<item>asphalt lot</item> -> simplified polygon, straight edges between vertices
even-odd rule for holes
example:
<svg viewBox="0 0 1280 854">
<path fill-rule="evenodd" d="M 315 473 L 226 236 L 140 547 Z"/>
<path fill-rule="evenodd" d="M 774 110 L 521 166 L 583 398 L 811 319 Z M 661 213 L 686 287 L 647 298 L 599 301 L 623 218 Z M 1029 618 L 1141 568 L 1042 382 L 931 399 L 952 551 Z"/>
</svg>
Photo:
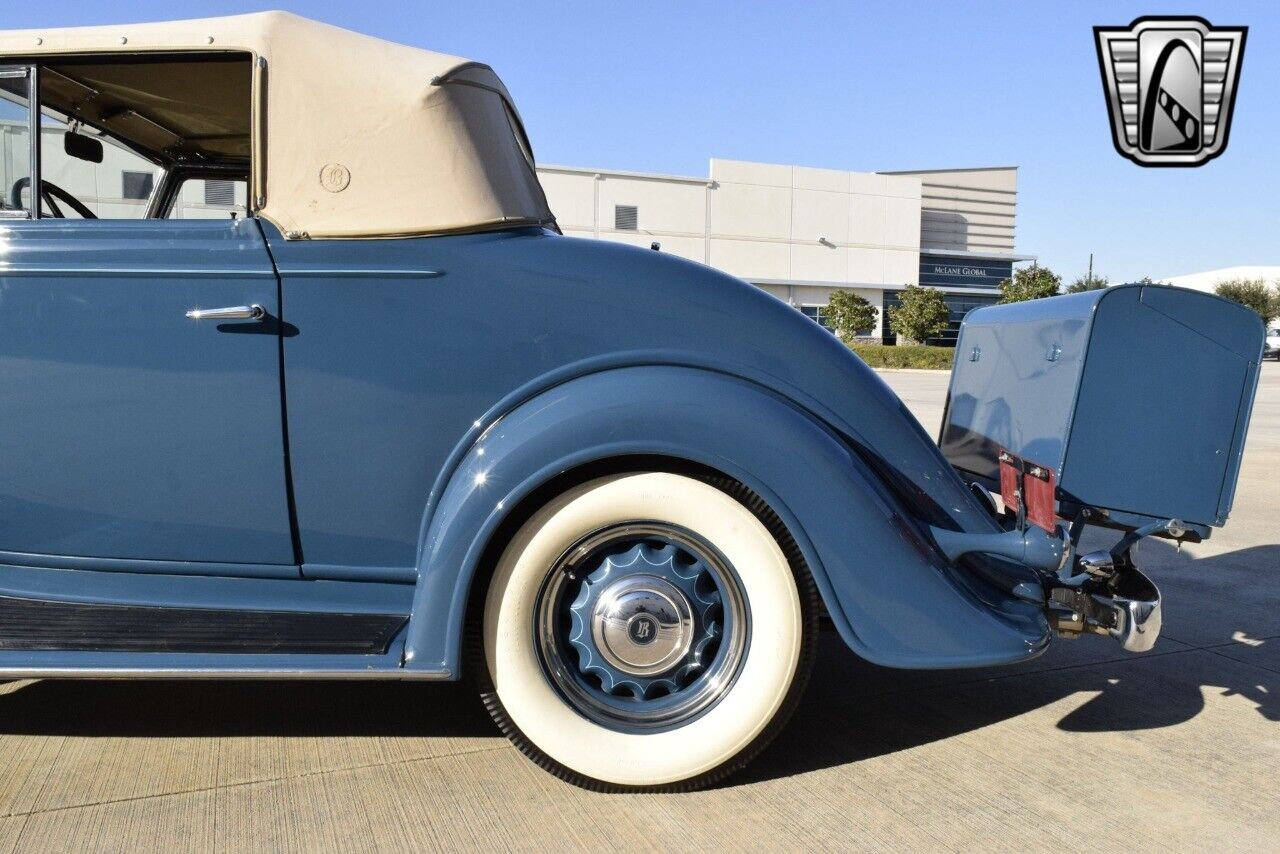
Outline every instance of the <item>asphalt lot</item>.
<svg viewBox="0 0 1280 854">
<path fill-rule="evenodd" d="M 1280 490 L 1280 364 L 1265 364 L 1233 519 L 1207 543 L 1175 549 L 1155 542 L 1140 554 L 1167 597 L 1164 635 L 1153 653 L 1130 657 L 1105 638 L 1058 643 L 1037 662 L 990 671 L 898 672 L 862 665 L 829 636 L 805 701 L 785 734 L 742 775 L 713 791 L 673 796 L 596 796 L 562 784 L 523 759 L 497 732 L 468 686 L 454 684 L 21 682 L 0 687 L 0 840 L 10 850 L 320 850 L 500 848 L 594 850 L 962 849 L 1057 850 L 1276 850 L 1280 831 Z M 897 372 L 884 375 L 931 432 L 940 418 L 946 379 L 944 374 Z"/>
</svg>

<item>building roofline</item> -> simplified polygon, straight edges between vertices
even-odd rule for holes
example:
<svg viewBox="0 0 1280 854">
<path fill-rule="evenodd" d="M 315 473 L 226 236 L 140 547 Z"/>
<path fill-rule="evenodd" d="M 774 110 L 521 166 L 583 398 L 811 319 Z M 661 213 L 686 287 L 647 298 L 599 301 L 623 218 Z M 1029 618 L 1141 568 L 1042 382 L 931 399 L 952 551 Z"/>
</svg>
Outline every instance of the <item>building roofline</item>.
<svg viewBox="0 0 1280 854">
<path fill-rule="evenodd" d="M 786 286 L 885 291 L 903 291 L 910 283 L 870 283 L 767 278 L 757 277 L 748 277 L 743 280 L 757 286 Z M 937 290 L 950 294 L 998 295 L 1002 292 L 998 288 L 965 286 L 929 285 L 930 289 Z"/>
<path fill-rule="evenodd" d="M 665 173 L 657 173 L 612 169 L 600 169 L 549 164 L 537 164 L 536 171 L 543 171 L 569 174 L 605 177 L 619 177 L 633 179 L 684 183 L 702 185 L 710 185 L 715 183 L 713 179 L 706 177 L 685 176 Z"/>
<path fill-rule="evenodd" d="M 568 174 L 613 177 L 707 185 L 716 183 L 713 178 L 631 170 L 581 167 L 552 164 L 538 164 L 536 170 Z M 807 168 L 846 173 L 906 176 L 929 174 L 966 172 L 1017 171 L 1019 166 L 970 167 L 911 170 L 880 170 L 870 171 L 825 167 L 810 167 L 797 164 L 777 164 L 760 161 L 744 161 L 715 157 L 710 160 L 714 160 L 775 166 Z"/>
<path fill-rule="evenodd" d="M 1166 280 L 1176 278 L 1186 278 L 1196 276 L 1205 276 L 1229 273 L 1233 271 L 1242 270 L 1272 270 L 1280 272 L 1280 264 L 1240 264 L 1232 266 L 1179 274 L 1172 276 L 1165 276 L 1162 280 Z"/>
<path fill-rule="evenodd" d="M 877 170 L 876 174 L 897 175 L 908 175 L 934 173 L 971 172 L 1002 171 L 1016 171 L 1020 168 L 1014 164 L 1009 166 L 993 166 L 925 169 L 907 170 Z"/>
<path fill-rule="evenodd" d="M 920 255 L 929 255 L 964 258 L 981 259 L 1018 262 L 1037 261 L 1039 256 L 999 252 L 987 252 L 975 250 L 961 250 L 934 248 L 923 245 L 919 249 Z"/>
</svg>

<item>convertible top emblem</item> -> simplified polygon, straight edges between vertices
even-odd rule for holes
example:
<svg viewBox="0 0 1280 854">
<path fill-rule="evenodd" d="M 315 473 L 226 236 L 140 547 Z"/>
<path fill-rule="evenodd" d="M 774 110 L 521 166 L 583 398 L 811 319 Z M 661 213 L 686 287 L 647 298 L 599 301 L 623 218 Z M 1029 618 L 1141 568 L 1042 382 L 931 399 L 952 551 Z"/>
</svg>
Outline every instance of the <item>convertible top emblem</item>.
<svg viewBox="0 0 1280 854">
<path fill-rule="evenodd" d="M 1199 17 L 1141 17 L 1127 27 L 1094 27 L 1098 56 L 1115 147 L 1121 155 L 1142 166 L 1198 166 L 1221 154 L 1226 148 L 1248 27 L 1215 27 Z"/>
<path fill-rule="evenodd" d="M 349 186 L 351 178 L 350 171 L 343 165 L 339 163 L 329 163 L 320 170 L 320 183 L 324 189 L 332 193 L 337 193 L 343 191 Z"/>
</svg>

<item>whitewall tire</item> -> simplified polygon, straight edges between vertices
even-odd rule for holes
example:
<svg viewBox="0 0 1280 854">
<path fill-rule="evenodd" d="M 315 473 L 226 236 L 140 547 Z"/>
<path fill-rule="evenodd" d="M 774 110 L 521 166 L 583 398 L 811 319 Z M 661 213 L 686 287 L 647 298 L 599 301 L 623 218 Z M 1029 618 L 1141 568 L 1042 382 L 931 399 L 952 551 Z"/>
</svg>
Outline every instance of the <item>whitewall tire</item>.
<svg viewBox="0 0 1280 854">
<path fill-rule="evenodd" d="M 687 789 L 709 784 L 746 763 L 775 735 L 800 699 L 814 656 L 818 601 L 811 577 L 781 523 L 755 495 L 733 481 L 648 471 L 598 479 L 569 490 L 534 513 L 513 536 L 498 561 L 484 602 L 479 679 L 486 706 L 511 740 L 540 765 L 577 785 L 604 790 Z"/>
</svg>

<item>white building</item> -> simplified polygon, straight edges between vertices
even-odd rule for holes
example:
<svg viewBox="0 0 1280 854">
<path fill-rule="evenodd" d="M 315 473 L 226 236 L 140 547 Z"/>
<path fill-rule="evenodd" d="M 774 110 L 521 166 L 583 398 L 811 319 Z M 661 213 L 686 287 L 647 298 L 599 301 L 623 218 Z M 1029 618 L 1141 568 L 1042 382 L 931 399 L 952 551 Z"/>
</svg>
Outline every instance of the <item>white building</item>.
<svg viewBox="0 0 1280 854">
<path fill-rule="evenodd" d="M 708 178 L 543 165 L 537 169 L 559 224 L 566 234 L 650 246 L 722 269 L 759 286 L 819 321 L 832 289 L 853 289 L 881 310 L 879 323 L 868 335 L 887 338 L 883 309 L 895 305 L 898 292 L 909 283 L 942 289 L 952 310 L 952 338 L 963 314 L 973 307 L 996 301 L 999 281 L 1010 276 L 1013 262 L 1032 259 L 1015 253 L 1017 167 L 882 173 L 867 173 L 712 159 Z"/>
<path fill-rule="evenodd" d="M 1261 279 L 1269 284 L 1276 283 L 1280 284 L 1280 266 L 1237 266 L 1196 273 L 1163 278 L 1161 283 L 1212 293 L 1218 283 L 1233 279 Z"/>
</svg>

